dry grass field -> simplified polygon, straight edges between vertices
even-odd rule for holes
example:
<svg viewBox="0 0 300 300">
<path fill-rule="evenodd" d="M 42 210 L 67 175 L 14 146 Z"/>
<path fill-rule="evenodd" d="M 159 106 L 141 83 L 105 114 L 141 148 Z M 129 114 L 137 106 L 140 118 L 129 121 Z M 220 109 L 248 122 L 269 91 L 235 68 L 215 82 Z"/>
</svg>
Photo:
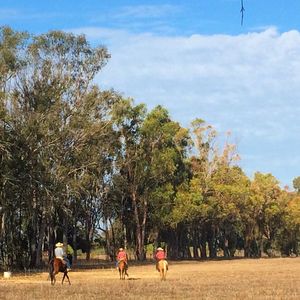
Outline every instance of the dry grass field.
<svg viewBox="0 0 300 300">
<path fill-rule="evenodd" d="M 70 272 L 71 286 L 66 283 L 62 286 L 60 282 L 63 274 L 57 275 L 57 284 L 53 287 L 47 279 L 48 273 L 40 273 L 28 276 L 14 274 L 11 279 L 0 279 L 0 299 L 73 299 L 163 299 L 300 299 L 300 258 L 279 258 L 277 259 L 266 259 L 250 260 L 242 259 L 227 261 L 198 261 L 171 262 L 166 282 L 160 282 L 158 273 L 153 265 L 130 266 L 129 271 L 130 278 L 123 281 L 118 280 L 118 272 L 114 269 L 99 269 L 74 270 Z"/>
</svg>

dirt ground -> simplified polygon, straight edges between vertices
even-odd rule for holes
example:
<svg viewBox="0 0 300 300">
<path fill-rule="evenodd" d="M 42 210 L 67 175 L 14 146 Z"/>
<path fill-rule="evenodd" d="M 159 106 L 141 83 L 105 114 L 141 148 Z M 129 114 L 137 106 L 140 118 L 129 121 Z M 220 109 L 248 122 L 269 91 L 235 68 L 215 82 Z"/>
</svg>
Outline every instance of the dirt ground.
<svg viewBox="0 0 300 300">
<path fill-rule="evenodd" d="M 120 282 L 118 273 L 115 268 L 102 269 L 100 264 L 97 268 L 83 269 L 74 269 L 69 273 L 71 282 L 70 287 L 67 282 L 61 285 L 62 274 L 57 275 L 57 284 L 51 287 L 47 272 L 28 275 L 20 274 L 15 274 L 9 279 L 0 278 L 0 299 L 80 299 L 203 299 L 300 299 L 300 258 L 279 258 L 275 259 L 242 259 L 222 261 L 193 261 L 171 262 L 167 276 L 167 281 L 161 282 L 153 264 L 129 266 L 129 278 Z"/>
</svg>

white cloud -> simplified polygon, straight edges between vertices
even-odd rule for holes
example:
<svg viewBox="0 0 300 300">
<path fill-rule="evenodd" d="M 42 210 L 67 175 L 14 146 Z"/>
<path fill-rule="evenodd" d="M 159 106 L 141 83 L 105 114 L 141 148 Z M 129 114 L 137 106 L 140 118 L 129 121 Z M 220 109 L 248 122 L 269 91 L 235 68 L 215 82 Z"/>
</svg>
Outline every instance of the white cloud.
<svg viewBox="0 0 300 300">
<path fill-rule="evenodd" d="M 142 4 L 138 5 L 127 5 L 121 6 L 116 9 L 112 9 L 108 11 L 93 11 L 88 13 L 89 16 L 88 20 L 89 24 L 106 24 L 107 27 L 122 28 L 132 32 L 144 32 L 150 28 L 151 32 L 174 34 L 175 32 L 174 21 L 178 15 L 184 11 L 184 6 L 169 4 Z"/>
<path fill-rule="evenodd" d="M 0 9 L 0 17 L 2 20 L 14 18 L 18 17 L 20 15 L 19 11 L 18 11 L 14 9 Z"/>
<path fill-rule="evenodd" d="M 157 18 L 168 15 L 173 14 L 179 11 L 181 9 L 177 6 L 168 4 L 163 4 L 159 5 L 143 5 L 125 6 L 121 9 L 119 13 L 115 14 L 114 17 L 122 17 L 129 18 L 127 17 L 142 18 Z"/>
<path fill-rule="evenodd" d="M 67 30 L 70 32 L 72 32 L 76 34 L 85 34 L 90 41 L 95 42 L 105 42 L 112 47 L 114 47 L 118 44 L 122 44 L 125 40 L 131 38 L 131 36 L 127 31 L 120 29 L 99 28 L 97 27 L 85 27 L 83 28 L 78 28 Z"/>
<path fill-rule="evenodd" d="M 299 137 L 300 127 L 299 117 L 300 109 L 300 32 L 294 31 L 279 33 L 274 27 L 260 32 L 255 32 L 233 36 L 229 35 L 160 36 L 149 34 L 133 34 L 125 31 L 94 28 L 82 28 L 80 32 L 85 32 L 90 39 L 105 40 L 112 55 L 111 61 L 97 79 L 100 85 L 105 88 L 112 87 L 128 96 L 132 96 L 139 102 L 146 102 L 150 108 L 160 103 L 168 108 L 175 119 L 187 126 L 192 119 L 200 117 L 224 131 L 230 129 L 240 142 L 239 148 L 243 158 L 243 153 L 255 153 L 257 159 L 243 162 L 247 169 L 260 170 L 260 165 L 268 168 L 285 183 L 292 181 L 288 174 L 296 173 L 296 169 L 287 174 L 284 169 L 284 157 L 290 157 L 290 149 L 299 149 L 300 143 Z M 294 160 L 299 161 L 300 154 L 294 151 Z M 247 166 L 255 161 L 255 165 Z"/>
<path fill-rule="evenodd" d="M 47 12 L 49 11 L 41 12 L 36 12 L 27 10 L 9 9 L 0 9 L 0 17 L 1 21 L 22 20 L 27 20 L 25 21 L 32 20 L 40 20 L 60 18 L 64 17 L 65 18 L 70 17 L 73 15 L 61 12 Z"/>
</svg>

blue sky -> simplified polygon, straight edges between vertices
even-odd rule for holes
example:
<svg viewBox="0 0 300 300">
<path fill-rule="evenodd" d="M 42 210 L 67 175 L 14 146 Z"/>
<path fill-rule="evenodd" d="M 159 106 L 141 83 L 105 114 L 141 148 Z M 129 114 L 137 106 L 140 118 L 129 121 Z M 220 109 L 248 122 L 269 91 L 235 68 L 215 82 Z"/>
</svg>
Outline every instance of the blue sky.
<svg viewBox="0 0 300 300">
<path fill-rule="evenodd" d="M 244 0 L 245 13 L 243 26 L 240 26 L 240 0 L 130 1 L 97 0 L 23 1 L 0 0 L 0 15 L 1 25 L 9 25 L 17 30 L 25 30 L 36 34 L 55 29 L 59 29 L 77 33 L 85 33 L 92 44 L 105 44 L 113 57 L 97 78 L 97 82 L 103 88 L 114 88 L 127 96 L 131 96 L 138 102 L 145 102 L 150 109 L 159 103 L 168 108 L 173 118 L 187 127 L 193 119 L 199 117 L 214 125 L 221 135 L 230 130 L 232 142 L 236 143 L 241 157 L 241 165 L 250 177 L 256 171 L 271 173 L 279 179 L 282 185 L 292 186 L 292 179 L 300 175 L 300 141 L 299 137 L 300 127 L 299 117 L 300 109 L 300 0 Z"/>
</svg>

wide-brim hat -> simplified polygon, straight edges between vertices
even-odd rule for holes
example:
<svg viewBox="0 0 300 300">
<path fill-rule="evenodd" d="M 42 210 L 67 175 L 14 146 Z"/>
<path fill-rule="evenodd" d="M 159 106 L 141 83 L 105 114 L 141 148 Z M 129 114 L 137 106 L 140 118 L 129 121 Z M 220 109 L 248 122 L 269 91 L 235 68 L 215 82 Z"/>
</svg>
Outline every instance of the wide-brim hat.
<svg viewBox="0 0 300 300">
<path fill-rule="evenodd" d="M 163 251 L 163 248 L 159 247 L 156 249 L 159 251 Z"/>
<path fill-rule="evenodd" d="M 63 243 L 59 242 L 58 243 L 57 242 L 55 246 L 58 247 L 63 247 Z"/>
</svg>

